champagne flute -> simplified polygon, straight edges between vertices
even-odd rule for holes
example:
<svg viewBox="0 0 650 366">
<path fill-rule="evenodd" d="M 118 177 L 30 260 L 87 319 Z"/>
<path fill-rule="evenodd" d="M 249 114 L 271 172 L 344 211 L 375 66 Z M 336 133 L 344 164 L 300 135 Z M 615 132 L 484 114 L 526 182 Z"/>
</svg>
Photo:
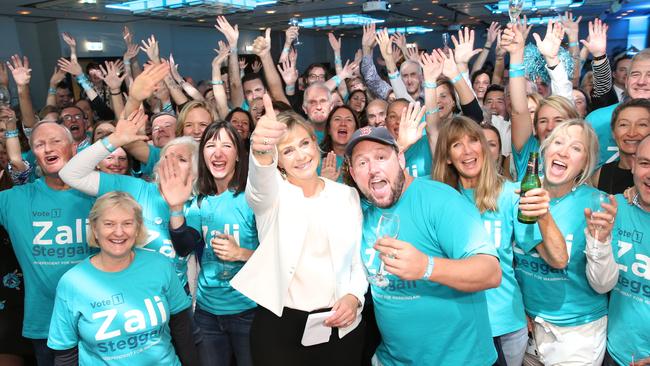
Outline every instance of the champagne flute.
<svg viewBox="0 0 650 366">
<path fill-rule="evenodd" d="M 592 220 L 593 218 L 593 214 L 599 212 L 604 212 L 605 210 L 602 205 L 604 203 L 609 203 L 608 195 L 606 193 L 599 191 L 593 191 L 591 197 L 591 202 Z M 595 227 L 594 239 L 597 240 L 598 232 L 601 228 L 598 224 Z"/>
<path fill-rule="evenodd" d="M 234 266 L 227 261 L 221 259 L 217 257 L 217 261 L 219 270 L 216 275 L 216 278 L 222 281 L 226 281 L 231 279 L 235 275 Z M 217 234 L 217 238 L 228 240 L 228 233 Z"/>
<path fill-rule="evenodd" d="M 376 235 L 377 239 L 385 237 L 388 237 L 396 239 L 399 232 L 399 217 L 397 214 L 383 213 L 379 220 L 376 230 Z M 379 269 L 377 274 L 368 276 L 368 281 L 372 284 L 379 287 L 385 287 L 389 285 L 389 281 L 386 273 L 384 269 L 384 262 L 380 260 Z"/>
<path fill-rule="evenodd" d="M 508 11 L 510 19 L 511 24 L 516 24 L 517 21 L 523 9 L 524 4 L 524 0 L 509 0 Z"/>
<path fill-rule="evenodd" d="M 300 20 L 298 18 L 292 17 L 289 21 L 289 25 L 294 26 L 299 28 L 300 24 Z M 302 42 L 299 41 L 299 37 L 297 35 L 296 38 L 293 43 L 295 47 L 296 46 L 302 45 Z"/>
</svg>

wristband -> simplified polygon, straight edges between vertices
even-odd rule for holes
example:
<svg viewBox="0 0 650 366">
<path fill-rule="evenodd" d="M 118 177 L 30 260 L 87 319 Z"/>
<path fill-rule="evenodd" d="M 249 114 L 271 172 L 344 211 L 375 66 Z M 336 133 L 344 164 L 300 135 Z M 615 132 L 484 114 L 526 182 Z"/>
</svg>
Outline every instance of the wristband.
<svg viewBox="0 0 650 366">
<path fill-rule="evenodd" d="M 338 88 L 341 83 L 341 80 L 339 76 L 337 75 L 335 75 L 332 79 L 334 80 L 337 88 Z"/>
<path fill-rule="evenodd" d="M 287 85 L 286 87 L 285 85 L 285 93 L 291 93 L 295 92 L 295 86 L 291 85 Z"/>
<path fill-rule="evenodd" d="M 177 211 L 170 211 L 170 217 L 182 217 L 184 216 L 184 212 L 183 210 L 179 210 Z"/>
<path fill-rule="evenodd" d="M 167 112 L 169 112 L 173 110 L 172 103 L 170 102 L 166 102 L 168 103 L 163 104 L 162 109 L 162 111 Z"/>
<path fill-rule="evenodd" d="M 511 63 L 509 67 L 509 70 L 513 71 L 516 70 L 524 70 L 525 68 L 524 64 L 522 63 Z"/>
<path fill-rule="evenodd" d="M 509 73 L 509 78 L 525 77 L 525 70 L 519 69 L 515 70 L 510 70 Z"/>
<path fill-rule="evenodd" d="M 212 85 L 222 85 L 224 84 L 223 80 L 211 80 L 210 83 Z"/>
<path fill-rule="evenodd" d="M 429 278 L 431 275 L 433 271 L 435 262 L 434 261 L 434 257 L 432 256 L 428 256 L 428 262 L 426 270 L 422 278 L 422 280 L 429 280 Z"/>
<path fill-rule="evenodd" d="M 459 74 L 452 79 L 451 78 L 451 83 L 454 84 L 455 84 L 462 79 L 462 75 L 460 72 Z"/>
<path fill-rule="evenodd" d="M 102 144 L 110 153 L 114 152 L 117 148 L 109 142 L 108 137 L 105 137 L 100 140 Z"/>
<path fill-rule="evenodd" d="M 19 135 L 19 133 L 17 129 L 14 129 L 10 130 L 6 130 L 5 133 L 5 138 L 17 138 Z"/>
<path fill-rule="evenodd" d="M 237 53 L 238 50 L 237 47 L 230 47 L 231 54 L 232 53 Z"/>
<path fill-rule="evenodd" d="M 110 91 L 110 93 L 112 96 L 116 96 L 121 95 L 121 91 L 119 91 L 115 93 L 112 92 L 114 91 Z"/>
<path fill-rule="evenodd" d="M 438 85 L 437 84 L 436 82 L 425 81 L 423 84 L 424 88 L 427 89 L 436 89 Z"/>
<path fill-rule="evenodd" d="M 282 49 L 282 53 L 288 53 L 290 52 L 290 48 L 286 47 L 285 47 Z"/>
<path fill-rule="evenodd" d="M 400 78 L 400 74 L 399 71 L 395 71 L 395 72 L 391 74 L 390 72 L 388 75 L 388 76 L 390 80 L 394 80 L 398 78 L 399 76 Z"/>
<path fill-rule="evenodd" d="M 49 87 L 48 90 L 48 94 L 55 95 L 56 93 L 56 88 L 52 87 Z"/>
<path fill-rule="evenodd" d="M 342 65 L 342 59 L 339 57 L 335 57 L 335 64 L 340 65 Z"/>
<path fill-rule="evenodd" d="M 128 66 L 129 65 L 132 63 L 128 60 L 124 60 L 123 63 L 123 64 Z"/>
<path fill-rule="evenodd" d="M 257 155 L 265 155 L 270 153 L 272 151 L 270 150 L 265 150 L 267 151 L 259 150 L 252 150 L 253 153 Z"/>
<path fill-rule="evenodd" d="M 572 47 L 576 47 L 578 46 L 578 42 L 571 42 L 567 44 L 569 45 L 567 46 Z"/>
<path fill-rule="evenodd" d="M 599 61 L 607 58 L 607 56 L 608 55 L 604 54 L 600 56 L 593 57 L 593 61 Z"/>
<path fill-rule="evenodd" d="M 425 117 L 426 116 L 437 113 L 440 111 L 440 108 L 438 107 L 435 108 L 430 110 L 427 109 L 425 113 Z"/>
</svg>

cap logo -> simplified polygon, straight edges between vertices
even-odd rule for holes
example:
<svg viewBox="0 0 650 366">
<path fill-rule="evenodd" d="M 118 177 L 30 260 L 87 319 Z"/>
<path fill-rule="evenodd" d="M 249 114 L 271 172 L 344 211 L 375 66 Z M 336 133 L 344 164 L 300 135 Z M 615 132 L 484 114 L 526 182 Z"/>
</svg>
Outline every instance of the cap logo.
<svg viewBox="0 0 650 366">
<path fill-rule="evenodd" d="M 372 128 L 370 126 L 366 126 L 360 129 L 360 136 L 364 136 L 368 135 L 372 132 Z"/>
</svg>

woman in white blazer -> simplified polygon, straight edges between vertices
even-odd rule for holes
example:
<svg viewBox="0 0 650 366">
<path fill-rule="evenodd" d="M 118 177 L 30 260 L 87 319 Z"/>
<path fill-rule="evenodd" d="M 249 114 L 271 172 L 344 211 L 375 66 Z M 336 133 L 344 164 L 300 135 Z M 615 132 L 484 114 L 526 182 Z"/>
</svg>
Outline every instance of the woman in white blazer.
<svg viewBox="0 0 650 366">
<path fill-rule="evenodd" d="M 269 96 L 264 96 L 266 114 L 258 122 L 251 138 L 251 150 L 246 197 L 256 216 L 260 245 L 247 263 L 231 281 L 233 287 L 260 305 L 251 329 L 251 348 L 254 365 L 360 365 L 365 327 L 360 315 L 365 292 L 368 286 L 360 255 L 362 215 L 358 193 L 350 187 L 319 177 L 315 171 L 321 160 L 314 129 L 295 112 L 284 112 L 276 117 Z M 319 337 L 313 332 L 304 331 L 309 315 L 329 311 L 333 314 L 323 316 L 326 335 Z"/>
</svg>

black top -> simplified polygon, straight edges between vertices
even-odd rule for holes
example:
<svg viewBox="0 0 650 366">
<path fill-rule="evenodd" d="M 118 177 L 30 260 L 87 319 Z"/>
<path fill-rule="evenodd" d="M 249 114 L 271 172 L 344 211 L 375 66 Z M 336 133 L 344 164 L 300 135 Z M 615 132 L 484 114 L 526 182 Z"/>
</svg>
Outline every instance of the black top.
<svg viewBox="0 0 650 366">
<path fill-rule="evenodd" d="M 623 193 L 628 188 L 634 186 L 632 171 L 623 169 L 618 166 L 619 161 L 614 161 L 602 166 L 601 169 L 598 185 L 598 189 L 599 189 L 610 194 L 616 194 Z"/>
</svg>

